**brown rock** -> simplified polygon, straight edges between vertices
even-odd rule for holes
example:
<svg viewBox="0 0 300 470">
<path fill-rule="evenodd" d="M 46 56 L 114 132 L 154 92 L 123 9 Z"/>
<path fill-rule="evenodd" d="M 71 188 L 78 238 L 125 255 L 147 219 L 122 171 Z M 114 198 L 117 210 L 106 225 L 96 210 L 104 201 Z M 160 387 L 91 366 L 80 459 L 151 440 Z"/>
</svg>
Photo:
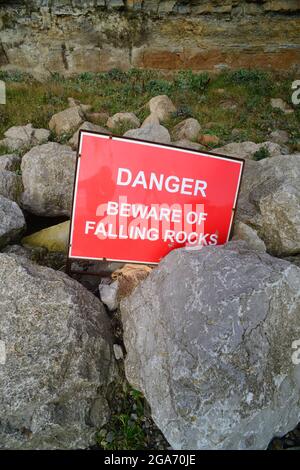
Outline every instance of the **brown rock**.
<svg viewBox="0 0 300 470">
<path fill-rule="evenodd" d="M 141 126 L 142 128 L 148 125 L 149 124 L 160 125 L 160 123 L 159 119 L 155 113 L 151 113 L 148 117 L 146 117 Z"/>
<path fill-rule="evenodd" d="M 122 268 L 115 271 L 112 275 L 112 279 L 118 281 L 118 301 L 125 297 L 129 296 L 136 287 L 149 275 L 152 270 L 152 268 L 146 265 L 142 265 L 126 264 Z"/>
<path fill-rule="evenodd" d="M 181 140 L 186 139 L 191 141 L 196 140 L 199 134 L 201 127 L 199 123 L 196 119 L 192 118 L 188 118 L 176 125 L 173 130 L 173 135 L 176 140 Z"/>
<path fill-rule="evenodd" d="M 164 50 L 160 48 L 151 48 L 139 49 L 134 53 L 134 67 L 161 69 L 167 70 L 182 69 L 205 70 L 216 70 L 220 64 L 235 69 L 244 68 L 264 68 L 282 70 L 288 69 L 300 61 L 300 52 L 297 50 L 278 50 L 275 52 L 266 52 L 260 49 L 262 46 L 254 46 L 245 51 L 241 48 L 237 50 L 229 49 L 222 44 L 222 51 L 219 47 L 213 48 L 210 43 L 209 49 L 204 52 L 199 50 L 197 46 L 182 50 L 175 52 L 168 50 L 166 46 Z M 271 21 L 268 28 L 272 28 Z M 230 36 L 229 30 L 226 34 Z M 254 37 L 255 31 L 251 33 Z M 264 34 L 268 34 L 266 30 Z M 243 35 L 245 33 L 239 32 Z"/>
<path fill-rule="evenodd" d="M 123 112 L 121 113 L 117 113 L 111 117 L 108 118 L 106 125 L 108 128 L 112 129 L 120 125 L 124 124 L 127 126 L 132 129 L 139 128 L 141 123 L 140 122 L 140 121 L 134 113 L 128 112 Z"/>
<path fill-rule="evenodd" d="M 219 137 L 218 137 L 215 135 L 206 134 L 202 134 L 199 139 L 199 141 L 202 145 L 209 146 L 218 145 L 220 141 Z"/>
<path fill-rule="evenodd" d="M 164 121 L 170 118 L 172 114 L 172 113 L 176 111 L 176 109 L 174 105 L 168 96 L 164 95 L 160 95 L 153 98 L 149 101 L 149 105 L 150 111 L 151 113 L 155 114 L 160 121 Z"/>
<path fill-rule="evenodd" d="M 99 124 L 104 125 L 107 121 L 109 117 L 109 114 L 104 112 L 101 112 L 97 113 L 88 113 L 87 116 L 88 121 L 89 121 L 95 124 Z"/>
<path fill-rule="evenodd" d="M 75 106 L 69 108 L 54 115 L 52 117 L 49 123 L 49 128 L 53 131 L 58 135 L 67 134 L 76 130 L 83 123 L 84 117 L 83 110 L 82 112 L 81 106 Z"/>
</svg>

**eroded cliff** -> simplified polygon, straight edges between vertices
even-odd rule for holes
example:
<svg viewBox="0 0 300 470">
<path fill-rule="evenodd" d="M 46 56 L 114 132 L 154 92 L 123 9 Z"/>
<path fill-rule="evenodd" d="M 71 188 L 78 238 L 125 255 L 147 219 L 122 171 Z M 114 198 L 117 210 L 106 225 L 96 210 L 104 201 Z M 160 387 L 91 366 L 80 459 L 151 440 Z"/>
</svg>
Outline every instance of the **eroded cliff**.
<svg viewBox="0 0 300 470">
<path fill-rule="evenodd" d="M 286 69 L 299 63 L 300 55 L 299 33 L 300 27 L 300 4 L 298 0 L 251 1 L 241 0 L 105 0 L 80 1 L 76 0 L 33 0 L 28 2 L 18 1 L 0 1 L 0 63 L 3 68 L 15 68 L 32 71 L 55 71 L 67 74 L 85 71 L 104 71 L 116 67 L 127 70 L 131 67 L 170 69 L 216 70 L 228 66 L 233 68 L 253 66 Z"/>
</svg>

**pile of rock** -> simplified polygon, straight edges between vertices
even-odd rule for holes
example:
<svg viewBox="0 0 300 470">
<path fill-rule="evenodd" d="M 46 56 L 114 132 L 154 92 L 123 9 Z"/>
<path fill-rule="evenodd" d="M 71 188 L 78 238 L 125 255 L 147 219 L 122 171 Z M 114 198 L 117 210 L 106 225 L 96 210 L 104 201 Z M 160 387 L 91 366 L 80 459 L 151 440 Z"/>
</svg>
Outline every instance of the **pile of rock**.
<svg viewBox="0 0 300 470">
<path fill-rule="evenodd" d="M 255 157 L 255 153 L 264 148 L 266 149 L 270 157 L 278 156 L 282 154 L 282 150 L 279 144 L 272 141 L 266 141 L 259 144 L 249 141 L 244 142 L 236 142 L 230 143 L 221 147 L 214 149 L 214 153 L 215 152 L 222 155 L 226 155 L 234 157 L 253 160 Z"/>
<path fill-rule="evenodd" d="M 166 126 L 177 110 L 168 96 L 153 97 L 148 104 L 149 114 L 142 124 L 134 113 L 118 113 L 110 117 L 102 114 L 103 126 L 94 123 L 95 113 L 77 101 L 69 99 L 69 108 L 53 116 L 48 126 L 56 136 L 67 137 L 69 145 L 49 141 L 51 131 L 28 126 L 9 128 L 2 143 L 14 153 L 0 156 L 0 299 L 0 387 L 2 391 L 0 417 L 0 448 L 85 448 L 95 441 L 95 431 L 105 424 L 110 413 L 107 397 L 120 379 L 115 362 L 125 360 L 126 377 L 132 385 L 143 392 L 151 407 L 154 420 L 172 446 L 177 449 L 251 449 L 266 448 L 273 435 L 281 435 L 292 429 L 299 420 L 300 366 L 292 361 L 292 343 L 300 338 L 300 186 L 300 154 L 286 154 L 289 136 L 279 130 L 270 134 L 268 141 L 261 143 L 247 142 L 231 143 L 215 149 L 216 153 L 246 158 L 246 162 L 234 230 L 234 241 L 225 246 L 207 247 L 194 251 L 182 249 L 173 251 L 153 270 L 146 266 L 124 266 L 113 274 L 113 282 L 99 284 L 101 302 L 81 285 L 64 274 L 37 264 L 52 264 L 49 256 L 45 262 L 45 252 L 65 254 L 67 247 L 72 194 L 79 130 L 107 133 L 123 127 L 129 129 L 124 136 L 197 150 L 205 150 L 219 143 L 208 138 L 200 123 L 194 117 L 183 120 L 169 131 Z M 27 214 L 52 219 L 63 217 L 65 221 L 24 237 Z M 112 318 L 122 318 L 124 334 L 116 344 L 107 311 Z M 255 154 L 265 148 L 269 157 L 255 162 Z"/>
<path fill-rule="evenodd" d="M 9 129 L 4 133 L 5 138 L 0 141 L 0 145 L 7 148 L 11 151 L 22 150 L 31 147 L 31 146 L 40 144 L 47 141 L 50 135 L 50 131 L 46 129 L 34 129 L 31 124 L 24 126 L 16 126 Z"/>
<path fill-rule="evenodd" d="M 171 100 L 165 95 L 161 95 L 153 98 L 149 101 L 148 105 L 150 112 L 150 114 L 142 124 L 141 128 L 132 129 L 126 132 L 123 136 L 154 142 L 167 144 L 171 143 L 171 137 L 168 130 L 160 123 L 167 120 L 171 117 L 172 113 L 176 111 L 175 107 Z"/>
<path fill-rule="evenodd" d="M 253 228 L 265 244 L 268 252 L 276 256 L 296 255 L 300 253 L 300 188 L 299 184 L 300 178 L 300 154 L 267 158 L 258 162 L 247 161 L 244 173 L 238 206 L 237 219 Z"/>
</svg>

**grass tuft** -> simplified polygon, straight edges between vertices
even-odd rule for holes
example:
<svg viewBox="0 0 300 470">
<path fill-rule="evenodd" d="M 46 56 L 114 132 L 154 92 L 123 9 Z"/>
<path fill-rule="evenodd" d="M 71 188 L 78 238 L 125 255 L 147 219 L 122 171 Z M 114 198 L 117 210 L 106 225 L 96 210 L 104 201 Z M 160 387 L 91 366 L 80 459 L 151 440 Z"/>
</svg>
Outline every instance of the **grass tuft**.
<svg viewBox="0 0 300 470">
<path fill-rule="evenodd" d="M 253 158 L 255 161 L 259 161 L 266 158 L 270 157 L 270 153 L 268 149 L 269 148 L 267 148 L 263 146 L 253 154 Z"/>
<path fill-rule="evenodd" d="M 109 422 L 98 432 L 97 437 L 98 446 L 104 450 L 143 450 L 156 448 L 158 443 L 160 448 L 166 449 L 168 444 L 160 432 L 153 423 L 150 417 L 150 411 L 142 394 L 138 391 L 132 388 L 125 382 L 123 389 L 115 394 L 114 405 L 116 412 L 111 418 Z"/>
</svg>

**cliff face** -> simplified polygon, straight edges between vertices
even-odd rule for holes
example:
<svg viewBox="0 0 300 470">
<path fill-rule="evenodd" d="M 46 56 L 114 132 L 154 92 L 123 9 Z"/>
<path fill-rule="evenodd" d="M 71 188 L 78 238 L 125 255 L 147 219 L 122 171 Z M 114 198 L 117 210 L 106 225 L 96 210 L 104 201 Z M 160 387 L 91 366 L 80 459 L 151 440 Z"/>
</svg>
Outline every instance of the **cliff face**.
<svg viewBox="0 0 300 470">
<path fill-rule="evenodd" d="M 217 70 L 226 66 L 234 68 L 253 66 L 286 69 L 300 62 L 299 32 L 300 28 L 300 0 L 177 0 L 92 0 L 88 1 L 70 0 L 40 0 L 16 1 L 0 1 L 0 64 L 2 68 L 14 68 L 33 71 L 56 71 L 67 74 L 85 71 L 104 71 L 116 67 L 126 70 L 131 67 L 171 69 Z"/>
</svg>

